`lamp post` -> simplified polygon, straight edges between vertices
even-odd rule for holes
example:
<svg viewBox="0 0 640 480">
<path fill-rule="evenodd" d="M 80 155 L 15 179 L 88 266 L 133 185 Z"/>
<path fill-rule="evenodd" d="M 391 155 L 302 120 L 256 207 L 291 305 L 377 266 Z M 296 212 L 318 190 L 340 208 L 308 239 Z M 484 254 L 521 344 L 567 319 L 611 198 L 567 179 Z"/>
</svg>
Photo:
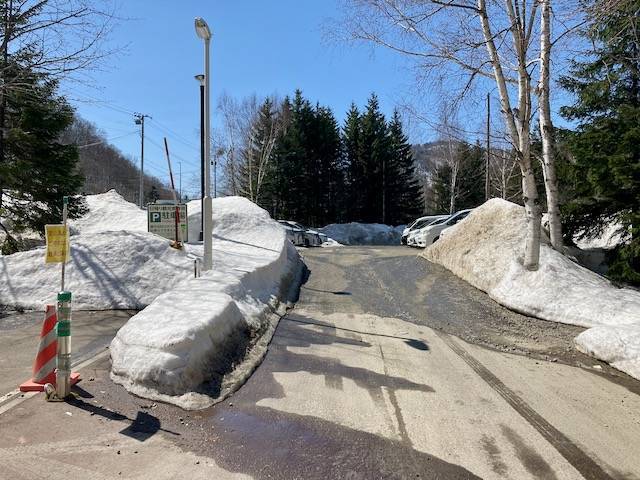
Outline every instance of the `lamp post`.
<svg viewBox="0 0 640 480">
<path fill-rule="evenodd" d="M 203 241 L 204 219 L 204 214 L 205 176 L 205 110 L 204 112 L 205 104 L 205 77 L 203 74 L 199 74 L 194 77 L 199 82 L 200 98 L 200 137 L 201 159 L 201 226 L 198 240 Z"/>
<path fill-rule="evenodd" d="M 205 20 L 199 17 L 195 18 L 195 27 L 198 37 L 204 40 L 204 62 L 205 66 L 204 79 L 204 130 L 205 134 L 204 149 L 204 193 L 202 214 L 203 218 L 203 244 L 204 249 L 203 262 L 203 270 L 206 271 L 212 269 L 212 203 L 210 193 L 210 78 L 209 51 L 211 36 L 211 32 Z"/>
</svg>

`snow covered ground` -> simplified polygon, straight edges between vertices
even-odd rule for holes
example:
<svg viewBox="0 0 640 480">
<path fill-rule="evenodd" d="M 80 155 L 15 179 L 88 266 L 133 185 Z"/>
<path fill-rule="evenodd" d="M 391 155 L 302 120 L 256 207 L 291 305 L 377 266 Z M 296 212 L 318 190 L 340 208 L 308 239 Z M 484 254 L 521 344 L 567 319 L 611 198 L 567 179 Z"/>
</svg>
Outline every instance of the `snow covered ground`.
<svg viewBox="0 0 640 480">
<path fill-rule="evenodd" d="M 401 236 L 405 225 L 395 227 L 382 224 L 368 224 L 354 222 L 345 224 L 331 224 L 319 229 L 318 230 L 337 242 L 344 245 L 399 245 Z"/>
<path fill-rule="evenodd" d="M 522 266 L 524 238 L 526 234 L 524 208 L 500 199 L 492 199 L 478 208 L 464 220 L 448 230 L 439 241 L 425 249 L 423 256 L 429 260 L 441 264 L 466 281 L 489 294 L 497 302 L 519 312 L 547 320 L 589 327 L 595 327 L 579 335 L 575 341 L 579 349 L 605 361 L 640 380 L 640 292 L 632 289 L 618 288 L 602 277 L 575 263 L 549 246 L 546 240 L 541 247 L 539 269 L 533 273 Z"/>
<path fill-rule="evenodd" d="M 599 235 L 595 237 L 580 239 L 576 238 L 575 242 L 578 247 L 584 250 L 591 249 L 611 249 L 623 242 L 622 235 L 623 231 L 620 223 L 613 221 L 611 221 Z"/>
<path fill-rule="evenodd" d="M 147 232 L 146 212 L 125 200 L 113 190 L 103 194 L 86 196 L 89 212 L 80 219 L 70 221 L 71 239 L 71 260 L 66 266 L 66 289 L 73 292 L 73 308 L 77 310 L 140 309 L 148 305 L 159 295 L 193 276 L 193 260 L 189 258 L 186 251 L 179 251 L 171 248 L 166 240 Z M 0 286 L 0 304 L 27 309 L 43 309 L 46 303 L 55 303 L 56 294 L 60 287 L 60 264 L 44 264 L 45 246 L 28 251 L 0 257 L 0 276 L 4 279 Z"/>
<path fill-rule="evenodd" d="M 266 319 L 297 281 L 302 269 L 301 257 L 286 237 L 284 229 L 269 217 L 267 212 L 244 198 L 228 197 L 213 200 L 213 269 L 194 279 L 194 259 L 203 255 L 202 245 L 186 245 L 184 250 L 172 249 L 168 240 L 147 232 L 146 213 L 113 191 L 87 198 L 90 213 L 72 223 L 71 260 L 67 265 L 67 288 L 72 291 L 74 309 L 144 308 L 121 328 L 111 345 L 112 379 L 137 395 L 175 403 L 186 408 L 197 408 L 209 405 L 212 401 L 210 396 L 193 393 L 213 372 L 224 373 L 255 338 L 267 328 Z M 46 303 L 52 303 L 59 288 L 60 265 L 44 265 L 44 248 L 0 257 L 0 304 L 40 309 Z M 200 201 L 195 201 L 188 204 L 190 239 L 198 239 L 200 216 Z"/>
</svg>

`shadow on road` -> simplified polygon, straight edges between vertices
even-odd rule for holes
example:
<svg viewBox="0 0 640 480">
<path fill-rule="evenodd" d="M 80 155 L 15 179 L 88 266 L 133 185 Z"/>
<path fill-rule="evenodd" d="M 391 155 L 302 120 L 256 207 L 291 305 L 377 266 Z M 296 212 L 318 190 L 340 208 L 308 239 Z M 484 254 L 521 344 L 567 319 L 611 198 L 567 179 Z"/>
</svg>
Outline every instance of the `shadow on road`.
<svg viewBox="0 0 640 480">
<path fill-rule="evenodd" d="M 156 417 L 146 412 L 138 411 L 134 420 L 116 411 L 106 409 L 101 406 L 86 402 L 80 398 L 71 397 L 65 401 L 69 405 L 88 412 L 92 415 L 96 415 L 112 421 L 130 421 L 129 425 L 118 433 L 135 439 L 142 442 L 146 440 L 155 434 L 160 431 L 176 436 L 180 436 L 180 433 L 162 428 L 160 420 Z M 75 386 L 73 391 L 77 393 L 79 389 L 86 394 L 88 398 L 94 398 L 91 394 Z"/>
<path fill-rule="evenodd" d="M 303 316 L 294 314 L 283 318 L 282 321 L 294 322 L 303 324 L 314 325 L 330 329 L 332 334 L 338 330 L 353 333 L 378 337 L 389 338 L 403 340 L 405 344 L 413 348 L 424 351 L 428 351 L 429 349 L 427 343 L 422 340 L 411 338 L 384 334 L 361 331 L 342 327 L 338 327 L 330 323 L 308 318 Z M 336 337 L 338 343 L 344 343 L 344 340 L 349 340 L 338 337 Z M 360 341 L 360 343 L 365 343 L 369 346 L 368 342 Z"/>
</svg>

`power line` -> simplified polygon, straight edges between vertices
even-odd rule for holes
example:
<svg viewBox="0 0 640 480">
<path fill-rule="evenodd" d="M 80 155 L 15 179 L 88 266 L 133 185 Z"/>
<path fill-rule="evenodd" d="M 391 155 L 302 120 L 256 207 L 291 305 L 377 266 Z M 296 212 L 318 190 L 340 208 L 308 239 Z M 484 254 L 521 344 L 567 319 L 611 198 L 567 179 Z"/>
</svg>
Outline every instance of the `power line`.
<svg viewBox="0 0 640 480">
<path fill-rule="evenodd" d="M 201 147 L 197 146 L 185 137 L 163 124 L 156 120 L 152 122 L 152 123 L 159 128 L 169 133 L 168 137 L 174 137 L 174 139 L 183 144 L 193 149 L 198 152 L 200 152 L 200 148 Z"/>
<path fill-rule="evenodd" d="M 78 145 L 77 148 L 80 149 L 98 145 L 106 143 L 117 139 L 126 137 L 138 133 L 137 131 L 131 131 L 133 132 L 128 132 L 128 133 L 113 137 L 103 139 L 103 140 L 83 145 Z"/>
</svg>

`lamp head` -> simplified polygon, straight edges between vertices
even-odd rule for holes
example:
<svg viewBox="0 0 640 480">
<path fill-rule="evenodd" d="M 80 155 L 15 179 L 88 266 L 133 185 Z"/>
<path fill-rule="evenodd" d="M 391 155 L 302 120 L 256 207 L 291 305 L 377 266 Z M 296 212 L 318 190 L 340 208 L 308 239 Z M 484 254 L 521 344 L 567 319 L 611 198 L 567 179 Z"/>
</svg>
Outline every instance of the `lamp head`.
<svg viewBox="0 0 640 480">
<path fill-rule="evenodd" d="M 193 77 L 201 84 L 199 85 L 204 85 L 205 75 L 203 74 L 198 74 Z"/>
<path fill-rule="evenodd" d="M 198 16 L 195 20 L 195 26 L 196 32 L 199 38 L 206 40 L 210 39 L 212 35 L 208 25 L 204 19 Z"/>
</svg>

